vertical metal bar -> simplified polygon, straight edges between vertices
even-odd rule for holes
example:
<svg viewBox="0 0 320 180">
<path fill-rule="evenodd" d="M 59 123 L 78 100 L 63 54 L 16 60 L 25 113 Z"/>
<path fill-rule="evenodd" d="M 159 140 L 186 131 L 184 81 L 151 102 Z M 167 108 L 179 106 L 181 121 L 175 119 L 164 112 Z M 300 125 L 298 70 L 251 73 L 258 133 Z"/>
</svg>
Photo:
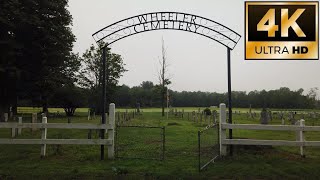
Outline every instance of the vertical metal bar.
<svg viewBox="0 0 320 180">
<path fill-rule="evenodd" d="M 103 47 L 102 52 L 102 60 L 103 68 L 102 75 L 103 73 L 102 80 L 102 124 L 106 124 L 106 118 L 105 114 L 106 104 L 106 47 Z M 104 160 L 104 145 L 101 145 L 101 152 L 100 157 L 101 155 L 101 160 Z M 105 137 L 105 131 L 103 128 L 100 133 L 101 133 L 101 139 L 104 139 Z"/>
<path fill-rule="evenodd" d="M 118 128 L 119 128 L 117 124 L 115 127 L 115 139 L 114 137 L 115 141 L 114 144 L 115 142 L 115 158 L 118 158 Z"/>
<path fill-rule="evenodd" d="M 199 173 L 201 170 L 201 160 L 200 159 L 201 157 L 200 152 L 201 154 L 201 150 L 200 147 L 201 149 L 200 143 L 201 137 L 201 133 L 202 132 L 198 131 L 198 163 Z"/>
<path fill-rule="evenodd" d="M 165 127 L 162 128 L 163 136 L 163 149 L 162 156 L 162 160 L 164 160 L 165 156 Z"/>
<path fill-rule="evenodd" d="M 228 66 L 228 105 L 229 115 L 229 119 L 228 123 L 232 124 L 232 107 L 231 90 L 231 64 L 230 59 L 231 59 L 230 55 L 231 51 L 230 48 L 227 48 L 227 52 Z M 230 145 L 230 153 L 231 157 L 233 153 L 233 147 L 234 146 Z M 232 139 L 232 129 L 229 129 L 229 138 Z"/>
<path fill-rule="evenodd" d="M 219 148 L 217 148 L 216 147 L 216 152 L 219 157 L 220 155 L 219 151 L 220 149 L 220 147 L 218 146 L 220 146 L 220 129 L 218 125 L 216 123 L 217 137 L 217 147 L 219 147 Z"/>
<path fill-rule="evenodd" d="M 168 92 L 169 94 L 168 88 L 167 86 L 167 92 L 166 96 L 167 104 L 167 119 L 168 121 L 169 107 L 169 96 Z"/>
</svg>

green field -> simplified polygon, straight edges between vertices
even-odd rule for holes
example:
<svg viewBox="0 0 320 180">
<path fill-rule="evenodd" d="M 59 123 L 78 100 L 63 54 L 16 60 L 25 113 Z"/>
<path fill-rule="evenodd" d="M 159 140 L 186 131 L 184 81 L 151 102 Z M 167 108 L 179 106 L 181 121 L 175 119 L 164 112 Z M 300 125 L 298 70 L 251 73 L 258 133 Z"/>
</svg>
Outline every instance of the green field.
<svg viewBox="0 0 320 180">
<path fill-rule="evenodd" d="M 147 109 L 143 109 L 143 114 L 128 122 L 128 125 L 136 125 L 165 126 L 166 143 L 165 160 L 132 159 L 100 160 L 100 146 L 74 145 L 48 145 L 47 150 L 47 157 L 40 159 L 40 145 L 0 145 L 0 179 L 40 179 L 65 179 L 78 178 L 85 179 L 110 178 L 139 179 L 143 178 L 158 179 L 208 179 L 206 178 L 219 179 L 223 178 L 230 179 L 317 179 L 320 175 L 320 148 L 307 147 L 305 151 L 306 157 L 304 158 L 300 157 L 298 147 L 280 147 L 236 146 L 234 155 L 223 158 L 210 165 L 206 170 L 200 173 L 198 171 L 197 132 L 206 126 L 202 124 L 197 124 L 186 119 L 171 117 L 167 120 L 166 118 L 161 118 L 160 108 L 151 108 Z M 295 132 L 278 131 L 234 130 L 234 137 L 239 138 L 270 139 L 295 140 Z M 48 129 L 48 138 L 81 138 L 86 139 L 88 134 L 88 130 L 62 130 Z M 71 118 L 72 123 L 100 123 L 100 117 L 96 116 L 95 120 L 88 121 L 86 116 L 87 112 L 87 108 L 79 108 L 75 117 Z M 237 115 L 233 115 L 234 122 L 244 124 L 254 124 L 259 123 L 258 118 L 254 119 L 247 119 L 246 114 Z M 40 131 L 32 132 L 25 128 L 22 135 L 16 138 L 40 138 Z M 306 132 L 306 140 L 320 140 L 320 133 L 312 132 Z M 30 121 L 29 116 L 26 112 L 30 109 L 37 111 L 40 109 L 32 108 L 19 108 L 18 111 L 24 113 L 24 122 Z M 48 123 L 58 122 L 63 123 L 67 123 L 67 118 L 63 116 L 62 117 L 48 118 Z M 307 125 L 316 125 L 320 126 L 320 119 L 314 118 L 305 118 Z M 11 129 L 0 129 L 0 138 L 9 138 L 11 135 Z M 152 136 L 136 130 L 134 133 L 137 137 L 147 138 Z M 185 112 L 197 111 L 199 108 L 178 108 L 186 110 Z M 274 118 L 270 124 L 280 124 L 280 120 Z M 49 109 L 50 112 L 62 111 L 62 109 Z M 246 113 L 249 109 L 235 109 Z M 147 146 L 151 142 L 146 142 L 140 146 Z M 93 132 L 93 138 L 97 138 L 97 134 Z M 119 109 L 118 111 L 124 111 L 127 109 Z"/>
</svg>

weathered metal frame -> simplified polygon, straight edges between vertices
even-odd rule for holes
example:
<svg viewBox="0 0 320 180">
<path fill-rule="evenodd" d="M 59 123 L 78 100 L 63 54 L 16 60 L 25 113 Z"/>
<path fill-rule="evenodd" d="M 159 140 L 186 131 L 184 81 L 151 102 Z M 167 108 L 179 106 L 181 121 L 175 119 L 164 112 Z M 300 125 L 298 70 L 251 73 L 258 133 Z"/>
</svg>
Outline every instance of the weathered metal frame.
<svg viewBox="0 0 320 180">
<path fill-rule="evenodd" d="M 218 145 L 220 144 L 220 140 L 219 135 L 220 135 L 219 130 L 219 125 L 217 124 L 214 124 L 207 126 L 205 129 L 201 130 L 198 131 L 198 169 L 200 173 L 203 169 L 204 169 L 210 164 L 214 162 L 219 156 L 220 155 L 217 155 L 208 161 L 206 164 L 202 165 L 201 164 L 201 134 L 203 134 L 203 133 L 211 128 L 217 128 L 217 135 Z"/>
<path fill-rule="evenodd" d="M 227 27 L 219 23 L 204 17 L 192 14 L 179 12 L 168 12 L 164 11 L 162 12 L 155 12 L 142 14 L 123 19 L 107 26 L 94 33 L 92 36 L 97 43 L 103 41 L 107 44 L 107 46 L 117 41 L 130 36 L 144 32 L 152 31 L 157 30 L 177 30 L 189 32 L 204 36 L 210 39 L 214 40 L 228 48 L 233 49 L 241 38 L 239 34 Z M 131 28 L 149 23 L 157 23 L 164 22 L 185 23 L 198 26 L 203 28 L 202 31 L 197 32 L 197 30 L 194 32 L 190 30 L 178 28 L 170 28 L 158 28 L 146 30 L 145 27 L 143 31 L 138 31 L 132 32 Z M 191 16 L 191 19 L 184 18 L 181 20 L 175 19 L 177 20 L 158 20 L 158 15 L 159 14 L 175 14 L 181 17 Z M 157 15 L 157 20 L 151 19 L 152 20 L 144 19 L 146 21 L 142 23 L 139 17 L 148 17 L 148 16 L 152 17 L 152 15 Z M 234 43 L 233 45 L 227 43 L 228 40 Z M 210 32 L 217 33 L 215 34 L 210 34 Z M 194 18 L 192 23 L 192 17 Z"/>
</svg>

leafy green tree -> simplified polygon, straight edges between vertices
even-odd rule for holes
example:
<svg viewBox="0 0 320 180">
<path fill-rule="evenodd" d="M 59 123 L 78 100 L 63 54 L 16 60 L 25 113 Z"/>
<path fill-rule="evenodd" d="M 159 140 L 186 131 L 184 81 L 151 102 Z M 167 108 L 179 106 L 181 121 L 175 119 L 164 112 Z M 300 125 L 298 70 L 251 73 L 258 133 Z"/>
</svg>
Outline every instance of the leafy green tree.
<svg viewBox="0 0 320 180">
<path fill-rule="evenodd" d="M 11 0 L 0 2 L 0 60 L 0 64 L 1 84 L 11 84 L 0 91 L 0 96 L 4 98 L 0 104 L 0 115 L 10 106 L 17 107 L 17 99 L 25 98 L 29 98 L 39 105 L 43 106 L 43 110 L 47 112 L 48 100 L 53 90 L 60 87 L 70 79 L 68 70 L 72 56 L 71 52 L 75 38 L 71 31 L 70 25 L 72 25 L 72 18 L 67 8 L 67 0 L 54 1 L 42 0 Z"/>
<path fill-rule="evenodd" d="M 89 104 L 90 108 L 95 109 L 96 113 L 102 113 L 101 98 L 102 90 L 101 92 L 102 86 L 102 73 L 103 69 L 102 60 L 102 53 L 101 48 L 105 45 L 99 42 L 98 47 L 91 45 L 82 56 L 82 62 L 83 68 L 79 76 L 79 84 L 83 87 L 90 89 L 90 93 Z M 106 48 L 106 58 L 107 62 L 106 73 L 106 85 L 107 83 L 106 93 L 107 103 L 110 102 L 116 90 L 119 78 L 123 75 L 123 73 L 127 71 L 124 67 L 125 65 L 122 58 L 119 54 L 111 53 L 111 48 Z"/>
<path fill-rule="evenodd" d="M 77 108 L 86 106 L 87 104 L 86 95 L 84 90 L 72 84 L 68 84 L 56 90 L 50 101 L 50 105 L 52 105 L 55 107 L 59 107 L 63 108 L 67 116 L 73 116 Z"/>
<path fill-rule="evenodd" d="M 114 102 L 115 102 L 117 106 L 125 107 L 129 107 L 132 106 L 131 101 L 132 96 L 131 95 L 131 90 L 129 86 L 123 85 L 118 87 L 116 92 L 115 93 Z"/>
<path fill-rule="evenodd" d="M 155 99 L 154 96 L 154 90 L 155 86 L 154 86 L 153 82 L 149 81 L 143 81 L 140 86 L 142 88 L 143 92 L 143 94 L 144 98 L 143 98 L 141 103 L 140 104 L 144 106 L 151 107 L 152 107 Z"/>
<path fill-rule="evenodd" d="M 154 86 L 153 82 L 149 81 L 143 81 L 140 86 L 142 86 L 140 87 L 146 90 L 151 90 Z"/>
</svg>

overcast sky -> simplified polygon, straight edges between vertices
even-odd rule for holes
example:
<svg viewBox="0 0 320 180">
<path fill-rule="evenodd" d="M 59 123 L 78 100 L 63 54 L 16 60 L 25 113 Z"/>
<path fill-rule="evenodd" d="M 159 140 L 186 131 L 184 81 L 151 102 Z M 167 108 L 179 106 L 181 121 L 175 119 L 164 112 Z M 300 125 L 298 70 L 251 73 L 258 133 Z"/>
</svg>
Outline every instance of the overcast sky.
<svg viewBox="0 0 320 180">
<path fill-rule="evenodd" d="M 69 0 L 69 10 L 73 17 L 73 24 L 72 29 L 77 39 L 73 50 L 81 54 L 92 44 L 96 44 L 91 35 L 102 28 L 115 22 L 132 16 L 150 12 L 163 11 L 172 11 L 183 12 L 202 16 L 220 23 L 239 33 L 242 37 L 237 45 L 231 53 L 232 83 L 232 90 L 241 90 L 245 91 L 266 89 L 267 90 L 285 87 L 295 90 L 302 88 L 306 91 L 313 87 L 320 87 L 320 61 L 244 61 L 244 0 L 223 0 L 219 1 L 207 0 L 132 0 Z M 120 84 L 125 84 L 131 86 L 139 85 L 143 81 L 152 81 L 158 84 L 159 59 L 161 56 L 161 39 L 164 38 L 168 60 L 170 65 L 168 69 L 172 83 L 169 87 L 174 90 L 227 92 L 227 63 L 226 48 L 220 44 L 214 41 L 199 35 L 188 32 L 178 31 L 163 30 L 142 33 L 126 38 L 115 43 L 111 47 L 113 52 L 120 54 L 123 58 L 128 70 L 120 80 Z"/>
</svg>

